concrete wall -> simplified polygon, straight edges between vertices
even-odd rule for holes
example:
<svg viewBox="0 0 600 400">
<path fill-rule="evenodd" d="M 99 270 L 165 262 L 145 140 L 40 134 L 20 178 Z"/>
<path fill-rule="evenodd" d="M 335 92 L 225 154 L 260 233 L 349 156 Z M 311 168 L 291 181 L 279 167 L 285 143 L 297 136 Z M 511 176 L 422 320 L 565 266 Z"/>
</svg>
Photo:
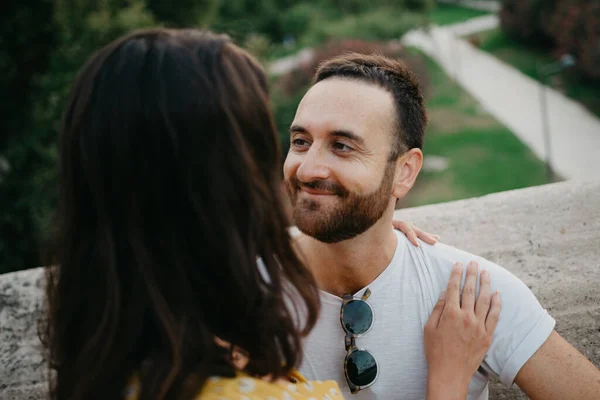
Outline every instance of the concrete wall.
<svg viewBox="0 0 600 400">
<path fill-rule="evenodd" d="M 495 194 L 479 198 L 403 210 L 398 212 L 398 216 L 432 232 L 440 234 L 444 242 L 485 257 L 507 268 L 529 285 L 540 301 L 557 321 L 556 330 L 596 365 L 600 367 L 600 182 L 586 183 L 569 181 L 561 183 Z M 40 399 L 43 395 L 46 368 L 37 336 L 37 320 L 41 307 L 42 270 L 35 269 L 0 276 L 0 399 Z M 518 389 L 507 389 L 497 384 L 492 384 L 490 399 L 518 399 L 525 398 Z"/>
</svg>

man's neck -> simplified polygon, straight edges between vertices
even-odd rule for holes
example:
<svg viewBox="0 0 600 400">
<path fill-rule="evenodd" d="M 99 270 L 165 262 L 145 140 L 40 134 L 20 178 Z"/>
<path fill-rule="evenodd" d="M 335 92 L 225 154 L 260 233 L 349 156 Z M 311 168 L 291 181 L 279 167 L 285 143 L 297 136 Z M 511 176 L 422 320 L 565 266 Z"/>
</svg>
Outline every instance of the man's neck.
<svg viewBox="0 0 600 400">
<path fill-rule="evenodd" d="M 391 224 L 391 218 L 384 215 L 377 223 L 364 233 L 352 239 L 337 243 L 329 244 L 320 242 L 306 235 L 301 235 L 298 239 L 297 243 L 301 252 L 302 256 L 314 275 L 319 289 L 340 297 L 347 293 L 354 293 L 367 286 L 381 274 L 391 262 L 397 246 L 397 238 Z"/>
</svg>

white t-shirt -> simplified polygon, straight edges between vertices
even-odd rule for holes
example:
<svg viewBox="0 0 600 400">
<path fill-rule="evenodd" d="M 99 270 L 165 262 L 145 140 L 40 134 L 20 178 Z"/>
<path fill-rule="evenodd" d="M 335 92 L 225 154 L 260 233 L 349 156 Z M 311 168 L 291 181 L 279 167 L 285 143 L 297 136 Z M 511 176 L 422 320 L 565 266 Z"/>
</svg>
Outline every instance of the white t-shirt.
<svg viewBox="0 0 600 400">
<path fill-rule="evenodd" d="M 453 264 L 460 261 L 466 266 L 472 260 L 477 261 L 481 270 L 486 268 L 490 273 L 493 290 L 500 289 L 502 297 L 502 309 L 493 341 L 482 366 L 485 371 L 477 372 L 470 384 L 468 400 L 488 399 L 488 374 L 496 374 L 504 384 L 511 386 L 518 372 L 525 363 L 547 339 L 554 328 L 556 322 L 542 307 L 527 286 L 515 276 L 501 267 L 482 258 L 440 243 L 431 246 L 421 242 L 420 247 L 414 247 L 403 234 L 397 232 L 398 244 L 390 265 L 367 287 L 373 292 L 367 301 L 374 308 L 374 320 L 372 329 L 365 335 L 356 339 L 356 345 L 373 353 L 379 365 L 379 376 L 375 384 L 355 395 L 351 395 L 344 376 L 343 364 L 346 353 L 344 346 L 344 333 L 340 321 L 340 311 L 342 299 L 321 290 L 322 309 L 317 325 L 304 343 L 304 358 L 300 371 L 310 380 L 334 380 L 338 382 L 346 398 L 359 400 L 366 399 L 424 399 L 426 395 L 427 365 L 424 350 L 423 329 L 440 294 L 446 287 Z M 354 295 L 360 297 L 367 288 L 363 288 Z"/>
</svg>

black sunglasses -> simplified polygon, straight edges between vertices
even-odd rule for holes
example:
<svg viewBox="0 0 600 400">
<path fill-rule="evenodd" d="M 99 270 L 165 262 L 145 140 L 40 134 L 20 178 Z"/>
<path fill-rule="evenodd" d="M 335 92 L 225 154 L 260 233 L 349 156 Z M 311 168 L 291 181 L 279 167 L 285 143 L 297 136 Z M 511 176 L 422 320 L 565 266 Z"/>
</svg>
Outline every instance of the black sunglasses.
<svg viewBox="0 0 600 400">
<path fill-rule="evenodd" d="M 352 394 L 356 394 L 359 391 L 373 385 L 377 378 L 379 373 L 379 369 L 378 364 L 373 354 L 367 350 L 356 347 L 355 339 L 367 333 L 373 325 L 374 315 L 372 307 L 366 301 L 371 294 L 370 289 L 367 289 L 361 299 L 356 299 L 350 294 L 344 294 L 340 314 L 340 320 L 343 328 L 346 333 L 345 340 L 345 348 L 347 352 L 344 362 L 344 369 L 347 382 Z"/>
</svg>

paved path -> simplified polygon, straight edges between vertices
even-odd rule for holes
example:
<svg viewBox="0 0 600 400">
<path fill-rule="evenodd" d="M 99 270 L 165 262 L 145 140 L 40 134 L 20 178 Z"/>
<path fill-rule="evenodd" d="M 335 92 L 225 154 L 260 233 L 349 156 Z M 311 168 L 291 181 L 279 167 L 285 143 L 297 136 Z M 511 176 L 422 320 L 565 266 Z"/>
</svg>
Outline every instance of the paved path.
<svg viewBox="0 0 600 400">
<path fill-rule="evenodd" d="M 493 28 L 498 25 L 497 17 L 493 15 L 475 18 L 464 23 L 448 26 L 431 28 L 428 33 L 419 30 L 410 32 L 401 39 L 405 45 L 417 47 L 436 60 L 445 71 L 482 104 L 484 108 L 510 129 L 542 160 L 548 159 L 544 137 L 542 113 L 540 98 L 542 87 L 539 83 L 490 55 L 474 47 L 458 36 Z M 568 98 L 559 92 L 550 88 L 546 88 L 550 143 L 549 154 L 553 170 L 566 179 L 600 180 L 600 120 L 578 103 Z"/>
</svg>

